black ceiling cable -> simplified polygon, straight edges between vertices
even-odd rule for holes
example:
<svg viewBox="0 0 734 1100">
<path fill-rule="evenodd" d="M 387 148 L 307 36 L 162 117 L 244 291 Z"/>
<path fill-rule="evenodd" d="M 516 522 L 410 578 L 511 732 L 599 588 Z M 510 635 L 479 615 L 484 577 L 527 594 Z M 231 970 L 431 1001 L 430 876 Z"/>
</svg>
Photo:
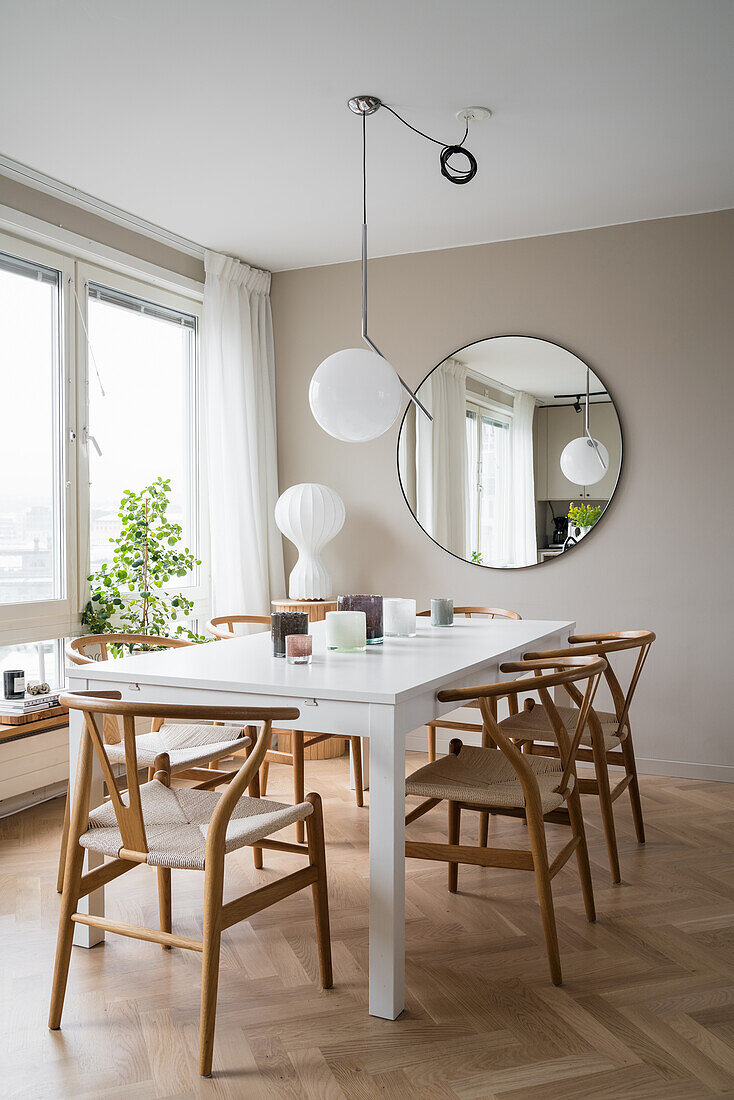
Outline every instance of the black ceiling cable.
<svg viewBox="0 0 734 1100">
<path fill-rule="evenodd" d="M 453 144 L 447 144 L 427 134 L 411 124 L 391 107 L 383 102 L 382 106 L 408 128 L 417 134 L 441 147 L 440 160 L 440 166 L 441 174 L 452 183 L 459 185 L 468 183 L 474 178 L 477 172 L 477 161 L 471 152 L 464 147 L 469 128 L 469 121 L 467 117 L 464 135 L 459 143 Z M 468 163 L 468 167 L 460 168 L 451 163 L 451 158 L 460 155 L 465 157 Z"/>
</svg>

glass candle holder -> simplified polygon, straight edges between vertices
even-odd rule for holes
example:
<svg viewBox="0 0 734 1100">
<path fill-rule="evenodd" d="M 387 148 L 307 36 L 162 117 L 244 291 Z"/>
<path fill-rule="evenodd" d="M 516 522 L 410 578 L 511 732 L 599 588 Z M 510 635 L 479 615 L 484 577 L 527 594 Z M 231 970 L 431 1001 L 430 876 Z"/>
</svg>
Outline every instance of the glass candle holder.
<svg viewBox="0 0 734 1100">
<path fill-rule="evenodd" d="M 443 598 L 431 599 L 431 625 L 435 627 L 449 627 L 453 626 L 454 620 L 453 599 Z"/>
<path fill-rule="evenodd" d="M 271 615 L 271 633 L 274 657 L 285 658 L 286 654 L 285 643 L 286 637 L 290 635 L 308 635 L 309 622 L 308 615 L 304 612 L 276 612 Z"/>
<path fill-rule="evenodd" d="M 339 610 L 326 612 L 326 644 L 328 650 L 343 652 L 363 652 L 366 647 L 366 614 L 362 611 Z"/>
<path fill-rule="evenodd" d="M 355 611 L 364 612 L 366 619 L 366 645 L 381 645 L 383 641 L 383 597 L 378 595 L 345 595 L 338 597 L 337 608 L 341 611 Z"/>
<path fill-rule="evenodd" d="M 416 603 L 415 599 L 391 598 L 384 598 L 383 605 L 384 637 L 414 637 L 416 633 Z"/>
<path fill-rule="evenodd" d="M 310 664 L 312 659 L 312 644 L 313 640 L 311 634 L 297 634 L 285 636 L 285 649 L 287 662 L 291 664 Z"/>
</svg>

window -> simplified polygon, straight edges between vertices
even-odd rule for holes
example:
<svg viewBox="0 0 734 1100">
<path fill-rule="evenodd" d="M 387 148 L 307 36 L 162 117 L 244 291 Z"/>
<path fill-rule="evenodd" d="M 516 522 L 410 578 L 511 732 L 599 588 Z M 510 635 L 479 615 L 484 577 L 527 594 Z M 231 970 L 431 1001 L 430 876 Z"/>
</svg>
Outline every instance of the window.
<svg viewBox="0 0 734 1100">
<path fill-rule="evenodd" d="M 27 684 L 31 679 L 49 683 L 52 689 L 63 686 L 64 663 L 63 658 L 63 642 L 59 640 L 48 640 L 8 646 L 0 646 L 0 675 L 4 670 L 17 669 L 24 671 Z"/>
<path fill-rule="evenodd" d="M 61 358 L 60 353 L 60 271 L 0 253 L 0 357 L 4 414 L 0 443 L 0 604 L 16 604 L 57 599 L 64 595 L 62 538 L 63 528 L 60 433 Z"/>
<path fill-rule="evenodd" d="M 511 414 L 468 402 L 466 415 L 467 450 L 469 467 L 468 550 L 481 554 L 483 564 L 498 565 L 508 561 L 509 549 L 505 544 L 510 526 L 508 522 L 509 496 L 508 474 L 510 467 L 510 434 Z"/>
<path fill-rule="evenodd" d="M 93 359 L 89 380 L 89 456 L 90 562 L 93 569 L 109 558 L 110 539 L 119 533 L 118 505 L 124 489 L 138 490 L 160 476 L 171 478 L 170 518 L 183 527 L 185 545 L 197 546 L 197 452 L 195 440 L 196 406 L 196 316 L 157 305 L 91 282 L 88 287 L 88 330 Z"/>
<path fill-rule="evenodd" d="M 80 630 L 79 617 L 87 589 L 86 576 L 110 554 L 109 539 L 118 532 L 118 503 L 123 489 L 139 489 L 159 476 L 172 479 L 169 515 L 182 526 L 185 542 L 205 564 L 182 584 L 195 602 L 195 618 L 209 617 L 208 571 L 206 567 L 208 531 L 203 510 L 201 460 L 199 443 L 198 334 L 201 312 L 200 295 L 157 285 L 155 276 L 136 278 L 0 233 L 0 391 L 4 415 L 0 451 L 0 656 L 36 678 L 40 652 L 45 654 L 47 677 L 58 680 L 62 665 L 60 640 Z"/>
</svg>

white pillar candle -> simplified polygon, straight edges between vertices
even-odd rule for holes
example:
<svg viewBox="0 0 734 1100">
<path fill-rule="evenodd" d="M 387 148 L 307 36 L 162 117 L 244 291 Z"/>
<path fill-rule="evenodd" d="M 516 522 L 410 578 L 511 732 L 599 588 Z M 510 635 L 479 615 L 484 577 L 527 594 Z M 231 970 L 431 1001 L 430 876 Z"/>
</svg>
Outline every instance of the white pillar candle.
<svg viewBox="0 0 734 1100">
<path fill-rule="evenodd" d="M 359 611 L 328 611 L 326 615 L 326 639 L 327 649 L 345 652 L 360 652 L 366 649 L 366 613 Z"/>
<path fill-rule="evenodd" d="M 384 633 L 386 637 L 412 637 L 416 635 L 416 603 L 415 599 L 399 598 L 383 598 Z"/>
</svg>

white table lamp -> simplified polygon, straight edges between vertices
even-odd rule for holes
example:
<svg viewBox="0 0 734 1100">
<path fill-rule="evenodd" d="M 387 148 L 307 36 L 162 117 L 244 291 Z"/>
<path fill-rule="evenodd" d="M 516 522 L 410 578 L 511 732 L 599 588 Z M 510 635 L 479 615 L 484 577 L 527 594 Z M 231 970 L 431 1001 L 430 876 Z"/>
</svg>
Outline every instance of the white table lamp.
<svg viewBox="0 0 734 1100">
<path fill-rule="evenodd" d="M 299 557 L 289 577 L 289 598 L 295 600 L 316 600 L 328 598 L 331 594 L 331 580 L 321 558 L 321 552 L 324 546 L 339 533 L 344 523 L 345 511 L 343 501 L 335 491 L 321 484 L 306 483 L 292 486 L 283 493 L 276 503 L 274 515 L 278 528 L 298 549 Z"/>
</svg>

